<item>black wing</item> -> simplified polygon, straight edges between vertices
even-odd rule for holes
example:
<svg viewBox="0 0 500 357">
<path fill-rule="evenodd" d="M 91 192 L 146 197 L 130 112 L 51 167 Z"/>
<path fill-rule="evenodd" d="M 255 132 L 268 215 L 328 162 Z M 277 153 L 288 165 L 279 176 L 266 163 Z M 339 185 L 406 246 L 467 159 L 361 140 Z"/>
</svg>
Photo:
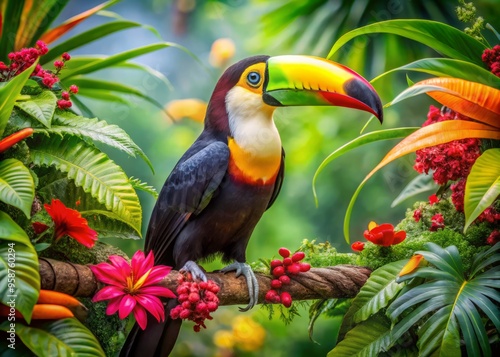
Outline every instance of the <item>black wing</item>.
<svg viewBox="0 0 500 357">
<path fill-rule="evenodd" d="M 217 190 L 227 170 L 229 159 L 229 149 L 224 142 L 216 141 L 206 144 L 200 142 L 196 143 L 180 160 L 167 179 L 156 203 L 150 220 L 146 237 L 146 252 L 153 250 L 155 254 L 156 263 L 166 264 L 174 266 L 172 254 L 173 244 L 176 238 L 192 214 L 198 214 L 206 207 Z"/>
<path fill-rule="evenodd" d="M 283 147 L 282 150 L 282 154 L 281 163 L 278 174 L 276 178 L 276 180 L 273 192 L 269 203 L 267 207 L 267 209 L 269 209 L 275 201 L 281 189 L 284 177 L 285 163 L 285 153 Z"/>
</svg>

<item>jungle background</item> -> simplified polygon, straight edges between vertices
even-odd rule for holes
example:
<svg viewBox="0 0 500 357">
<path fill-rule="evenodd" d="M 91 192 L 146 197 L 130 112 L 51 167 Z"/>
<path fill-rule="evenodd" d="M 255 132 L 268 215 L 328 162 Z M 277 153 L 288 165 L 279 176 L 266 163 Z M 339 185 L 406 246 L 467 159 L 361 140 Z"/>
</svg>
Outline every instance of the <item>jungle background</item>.
<svg viewBox="0 0 500 357">
<path fill-rule="evenodd" d="M 200 60 L 174 47 L 142 56 L 137 61 L 165 74 L 170 82 L 170 86 L 147 74 L 121 69 L 101 71 L 96 76 L 125 83 L 146 92 L 159 103 L 167 103 L 175 99 L 196 98 L 208 101 L 216 82 L 225 67 L 213 67 L 209 60 L 212 42 L 221 38 L 229 38 L 235 43 L 235 54 L 228 64 L 251 55 L 307 54 L 325 57 L 336 39 L 349 30 L 378 21 L 401 18 L 433 19 L 461 28 L 468 26 L 458 22 L 455 12 L 458 1 L 364 0 L 357 1 L 325 0 L 282 0 L 276 1 L 254 0 L 124 0 L 111 9 L 121 17 L 154 27 L 163 40 L 183 45 Z M 342 222 L 350 197 L 362 179 L 395 143 L 391 142 L 372 144 L 368 150 L 358 149 L 337 160 L 320 174 L 317 183 L 319 206 L 315 205 L 312 189 L 312 178 L 321 161 L 332 151 L 359 135 L 368 118 L 365 113 L 339 108 L 279 108 L 274 115 L 286 153 L 286 178 L 279 198 L 258 224 L 247 250 L 248 261 L 276 256 L 278 247 L 298 248 L 303 239 L 329 242 L 341 252 L 351 252 L 342 235 Z M 307 309 L 300 309 L 301 315 L 285 326 L 278 316 L 269 321 L 267 310 L 257 308 L 244 314 L 235 307 L 224 307 L 217 312 L 213 321 L 208 322 L 208 329 L 196 334 L 186 322 L 173 355 L 179 356 L 269 356 L 326 355 L 332 348 L 331 321 L 322 316 L 316 323 L 313 336 L 316 344 L 309 339 Z M 173 123 L 159 109 L 143 100 L 131 96 L 127 101 L 113 104 L 83 98 L 98 117 L 123 128 L 149 157 L 155 169 L 154 175 L 144 162 L 115 152 L 108 153 L 131 176 L 137 177 L 159 190 L 176 162 L 202 130 L 202 124 L 191 120 L 184 120 Z M 412 169 L 414 156 L 410 155 L 386 167 L 367 184 L 354 209 L 351 221 L 351 240 L 356 241 L 371 221 L 397 223 L 414 201 L 404 202 L 392 208 L 391 204 L 403 186 L 418 174 Z M 381 34 L 353 41 L 334 59 L 354 69 L 369 79 L 390 69 L 422 57 L 427 48 L 409 40 Z M 159 40 L 154 33 L 145 28 L 129 34 L 126 30 L 76 50 L 71 54 L 111 54 Z M 431 100 L 423 95 L 385 110 L 384 128 L 403 126 L 421 126 Z M 385 104 L 407 86 L 405 73 L 395 73 L 376 83 L 375 87 Z M 477 12 L 498 29 L 500 16 L 497 0 L 476 0 Z M 100 0 L 70 2 L 58 18 L 64 19 L 99 4 Z M 224 341 L 218 331 L 239 333 L 247 343 L 230 349 L 223 349 Z M 154 197 L 139 192 L 143 209 L 143 236 L 154 204 Z M 143 247 L 143 240 L 109 240 L 130 255 Z M 71 31 L 81 32 L 107 20 L 104 16 L 94 16 Z M 221 264 L 214 262 L 204 265 L 208 270 L 217 269 Z M 249 320 L 237 318 L 243 316 L 250 318 L 262 327 L 262 331 Z M 411 80 L 416 81 L 422 77 L 412 72 Z M 380 124 L 372 122 L 371 129 Z M 428 194 L 419 197 L 425 200 Z"/>
</svg>

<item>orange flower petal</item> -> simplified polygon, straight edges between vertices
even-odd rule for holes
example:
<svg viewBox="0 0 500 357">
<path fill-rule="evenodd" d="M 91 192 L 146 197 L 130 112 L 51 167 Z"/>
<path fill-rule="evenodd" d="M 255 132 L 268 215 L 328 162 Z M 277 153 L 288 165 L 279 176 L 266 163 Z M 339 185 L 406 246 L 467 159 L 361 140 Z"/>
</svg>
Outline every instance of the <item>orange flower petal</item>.
<svg viewBox="0 0 500 357">
<path fill-rule="evenodd" d="M 398 275 L 398 277 L 400 277 L 411 273 L 418 267 L 420 263 L 424 256 L 420 254 L 416 254 L 410 258 L 408 262 L 402 269 Z"/>
</svg>

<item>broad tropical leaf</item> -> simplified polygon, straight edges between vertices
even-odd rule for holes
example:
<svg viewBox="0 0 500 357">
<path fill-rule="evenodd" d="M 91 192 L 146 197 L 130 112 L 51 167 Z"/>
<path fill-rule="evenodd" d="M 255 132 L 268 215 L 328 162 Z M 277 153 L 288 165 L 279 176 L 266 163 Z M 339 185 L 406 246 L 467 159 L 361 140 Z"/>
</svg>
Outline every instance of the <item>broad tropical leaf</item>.
<svg viewBox="0 0 500 357">
<path fill-rule="evenodd" d="M 413 128 L 404 128 L 390 129 L 370 132 L 362 135 L 345 144 L 326 157 L 315 172 L 312 183 L 314 196 L 315 198 L 316 204 L 318 204 L 318 200 L 315 187 L 316 181 L 318 176 L 329 163 L 338 157 L 356 148 L 374 142 L 405 137 L 419 129 L 417 128 Z"/>
<path fill-rule="evenodd" d="M 126 222 L 140 234 L 141 230 L 142 211 L 139 200 L 127 177 L 120 167 L 111 160 L 103 153 L 76 137 L 64 138 L 54 136 L 50 138 L 42 137 L 30 146 L 33 163 L 38 166 L 54 166 L 59 170 L 68 174 L 68 178 L 73 179 L 76 185 L 81 187 L 119 217 L 122 221 Z"/>
<path fill-rule="evenodd" d="M 394 281 L 405 264 L 407 260 L 402 260 L 388 264 L 379 268 L 372 273 L 352 302 L 343 322 L 342 331 L 347 331 L 356 323 L 367 320 L 370 316 L 374 315 L 389 304 L 394 297 L 405 286 Z"/>
<path fill-rule="evenodd" d="M 387 350 L 390 344 L 390 331 L 391 324 L 385 316 L 381 315 L 376 315 L 369 318 L 369 319 L 358 324 L 355 327 L 348 331 L 344 339 L 332 350 L 328 353 L 328 357 L 344 356 L 357 357 L 368 357 L 377 356 L 380 351 Z"/>
<path fill-rule="evenodd" d="M 20 0 L 18 1 L 7 1 L 0 3 L 2 6 L 2 10 L 0 28 L 1 33 L 0 40 L 0 60 L 4 62 L 8 61 L 7 55 L 14 50 L 15 42 L 15 36 L 11 35 L 16 33 L 20 25 L 20 21 L 21 15 L 23 11 L 25 0 Z"/>
<path fill-rule="evenodd" d="M 439 186 L 433 181 L 432 175 L 421 174 L 417 176 L 413 179 L 405 186 L 401 192 L 394 200 L 391 205 L 391 207 L 394 207 L 402 202 L 407 199 L 421 193 L 433 190 L 437 190 Z"/>
<path fill-rule="evenodd" d="M 500 129 L 500 90 L 486 85 L 461 79 L 451 78 L 432 78 L 427 80 L 421 81 L 399 94 L 391 103 L 391 106 L 404 99 L 424 92 L 440 103 L 459 113 Z"/>
<path fill-rule="evenodd" d="M 500 130 L 485 124 L 469 121 L 455 120 L 439 122 L 423 127 L 408 136 L 395 146 L 390 151 L 381 161 L 364 179 L 354 193 L 351 199 L 344 218 L 344 235 L 347 242 L 349 242 L 349 224 L 352 211 L 355 202 L 363 186 L 371 176 L 381 168 L 394 160 L 414 151 L 427 147 L 446 143 L 455 140 L 467 138 L 481 138 L 500 139 Z"/>
<path fill-rule="evenodd" d="M 53 133 L 62 135 L 66 134 L 75 135 L 79 137 L 93 140 L 115 148 L 126 153 L 132 157 L 139 156 L 146 162 L 154 173 L 154 170 L 150 161 L 143 151 L 136 145 L 125 131 L 116 125 L 112 124 L 107 124 L 106 121 L 95 118 L 91 119 L 79 116 L 68 111 L 57 111 L 54 116 L 53 121 L 53 126 L 49 129 L 38 129 L 34 132 L 45 133 L 49 134 Z"/>
<path fill-rule="evenodd" d="M 52 91 L 45 90 L 36 95 L 31 97 L 27 100 L 18 101 L 15 105 L 20 109 L 39 122 L 46 127 L 50 128 L 52 119 L 57 105 L 57 98 Z"/>
<path fill-rule="evenodd" d="M 466 61 L 446 58 L 425 58 L 388 71 L 371 80 L 372 83 L 396 71 L 413 71 L 426 73 L 438 77 L 453 77 L 479 83 L 499 89 L 500 89 L 500 78 L 484 68 L 472 63 Z"/>
<path fill-rule="evenodd" d="M 6 126 L 13 109 L 16 101 L 24 85 L 33 71 L 37 64 L 37 61 L 33 65 L 20 74 L 13 78 L 9 81 L 0 83 L 0 137 L 2 137 Z M 14 2 L 10 1 L 9 4 Z"/>
<path fill-rule="evenodd" d="M 0 161 L 0 201 L 8 204 L 20 209 L 25 214 L 28 219 L 31 215 L 31 209 L 35 193 L 35 184 L 28 168 L 20 161 L 16 159 L 7 159 Z"/>
<path fill-rule="evenodd" d="M 500 149 L 496 148 L 487 150 L 476 160 L 467 178 L 464 199 L 464 211 L 466 219 L 464 232 L 474 220 L 499 197 L 500 191 Z"/>
<path fill-rule="evenodd" d="M 378 33 L 387 33 L 405 37 L 419 42 L 430 47 L 445 56 L 474 63 L 482 67 L 481 54 L 487 47 L 479 41 L 459 30 L 451 26 L 436 21 L 424 20 L 405 19 L 403 20 L 395 20 L 383 21 L 375 23 L 350 31 L 339 38 L 330 51 L 327 58 L 331 58 L 341 47 L 354 38 L 363 35 Z"/>
<path fill-rule="evenodd" d="M 31 319 L 32 309 L 38 298 L 40 286 L 39 266 L 36 252 L 24 230 L 15 223 L 10 216 L 0 210 L 0 287 L 0 302 L 7 305 L 15 294 L 15 307 L 24 317 L 29 322 Z M 15 274 L 15 285 L 12 284 L 12 274 Z"/>
<path fill-rule="evenodd" d="M 460 331 L 465 342 L 468 355 L 473 356 L 477 355 L 492 356 L 482 316 L 479 310 L 494 324 L 497 330 L 500 326 L 500 308 L 494 303 L 500 301 L 500 292 L 496 289 L 491 289 L 490 286 L 498 286 L 500 282 L 500 277 L 497 273 L 500 262 L 499 243 L 475 259 L 471 269 L 473 273 L 466 277 L 460 255 L 456 247 L 451 246 L 444 249 L 433 243 L 427 243 L 427 251 L 418 251 L 433 267 L 420 268 L 411 274 L 400 278 L 403 281 L 416 277 L 425 279 L 425 283 L 413 287 L 397 297 L 387 310 L 388 315 L 396 324 L 392 331 L 392 337 L 395 341 L 419 322 L 424 322 L 419 331 L 420 340 L 418 344 L 421 356 L 440 355 L 460 355 Z"/>
<path fill-rule="evenodd" d="M 94 335 L 82 324 L 75 318 L 68 318 L 46 322 L 37 327 L 27 326 L 21 323 L 16 323 L 16 334 L 23 343 L 37 356 L 73 356 L 92 357 L 105 356 L 104 352 Z M 1 324 L 0 329 L 5 331 L 8 327 L 8 324 Z"/>
</svg>

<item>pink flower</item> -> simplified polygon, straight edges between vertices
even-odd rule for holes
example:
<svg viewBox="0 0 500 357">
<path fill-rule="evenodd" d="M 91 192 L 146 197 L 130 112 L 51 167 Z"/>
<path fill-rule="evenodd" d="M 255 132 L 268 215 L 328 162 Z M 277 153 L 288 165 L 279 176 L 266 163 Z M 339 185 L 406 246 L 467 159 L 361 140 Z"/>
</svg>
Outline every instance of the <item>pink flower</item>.
<svg viewBox="0 0 500 357">
<path fill-rule="evenodd" d="M 389 246 L 401 243 L 406 237 L 406 231 L 399 231 L 395 232 L 393 224 L 386 223 L 378 225 L 374 222 L 370 222 L 369 226 L 369 230 L 365 230 L 364 237 L 369 241 L 377 245 L 385 246 Z"/>
<path fill-rule="evenodd" d="M 110 300 L 106 310 L 106 314 L 111 315 L 117 312 L 121 320 L 133 312 L 135 318 L 141 329 L 145 329 L 147 325 L 147 311 L 151 314 L 160 322 L 165 320 L 165 313 L 163 305 L 159 297 L 176 298 L 175 294 L 169 289 L 158 284 L 163 278 L 169 274 L 172 268 L 167 266 L 161 265 L 154 266 L 154 256 L 152 250 L 146 257 L 142 251 L 137 251 L 133 256 L 130 264 L 121 256 L 112 255 L 108 258 L 111 263 L 101 263 L 90 267 L 97 279 L 108 285 L 103 288 L 94 296 L 92 301 L 95 302 L 106 300 Z"/>
<path fill-rule="evenodd" d="M 69 91 L 74 94 L 77 94 L 79 89 L 76 85 L 72 85 L 69 87 Z"/>
</svg>

